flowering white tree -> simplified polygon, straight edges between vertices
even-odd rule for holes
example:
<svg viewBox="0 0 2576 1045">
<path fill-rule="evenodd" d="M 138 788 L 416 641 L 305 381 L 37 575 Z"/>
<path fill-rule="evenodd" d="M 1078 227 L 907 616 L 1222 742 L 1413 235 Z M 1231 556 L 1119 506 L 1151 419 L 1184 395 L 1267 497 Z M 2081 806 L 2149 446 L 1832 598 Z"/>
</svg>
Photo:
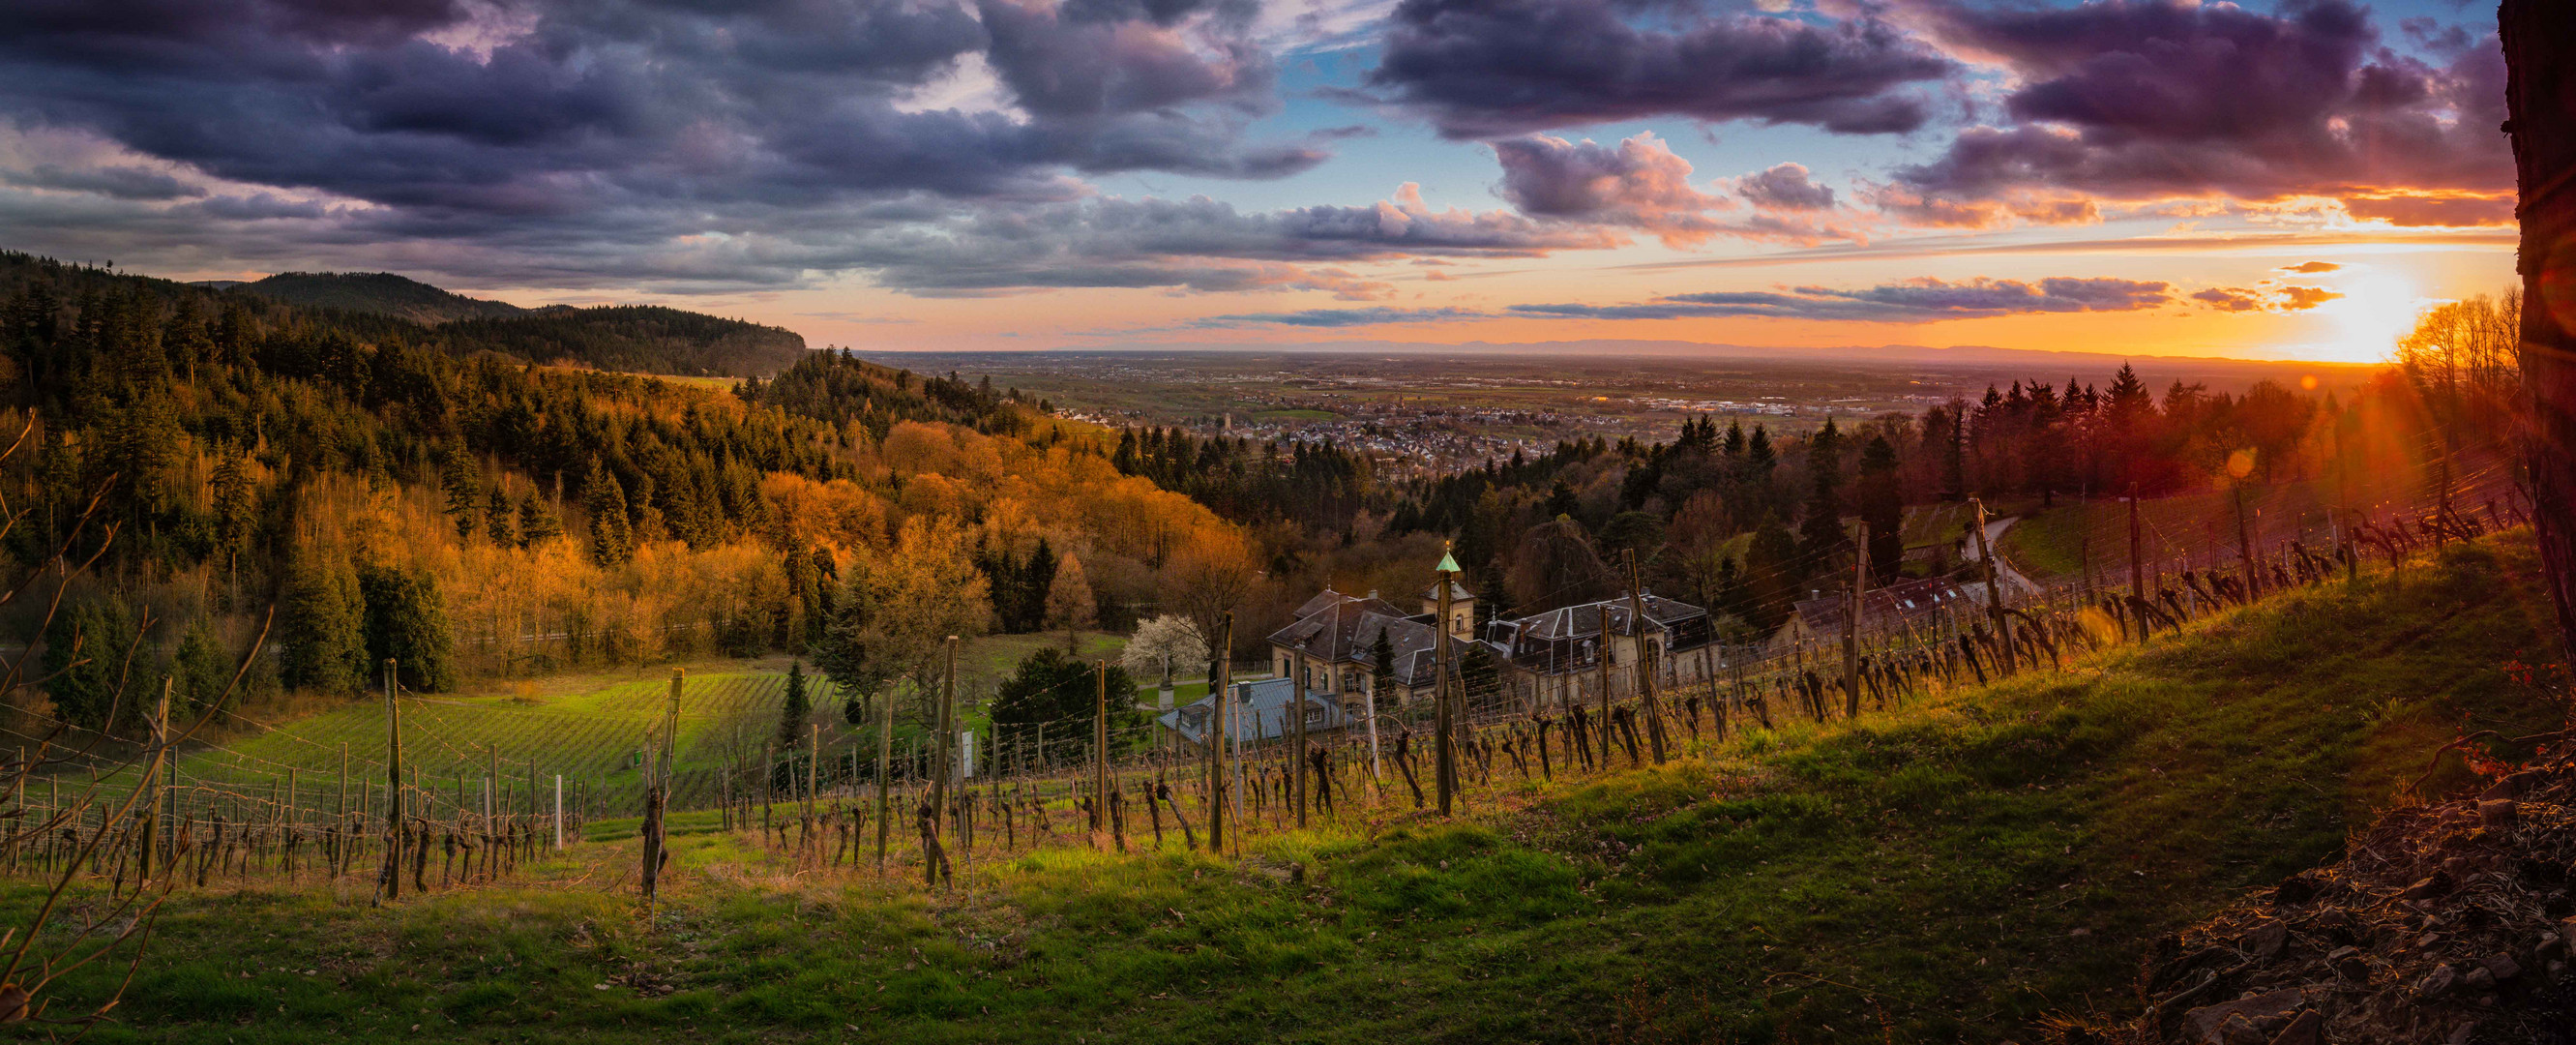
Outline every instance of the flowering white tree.
<svg viewBox="0 0 2576 1045">
<path fill-rule="evenodd" d="M 1125 647 L 1122 656 L 1122 665 L 1130 675 L 1139 678 L 1158 677 L 1169 688 L 1174 665 L 1205 665 L 1210 655 L 1205 639 L 1191 621 L 1179 615 L 1165 614 L 1147 621 L 1140 625 Z"/>
</svg>

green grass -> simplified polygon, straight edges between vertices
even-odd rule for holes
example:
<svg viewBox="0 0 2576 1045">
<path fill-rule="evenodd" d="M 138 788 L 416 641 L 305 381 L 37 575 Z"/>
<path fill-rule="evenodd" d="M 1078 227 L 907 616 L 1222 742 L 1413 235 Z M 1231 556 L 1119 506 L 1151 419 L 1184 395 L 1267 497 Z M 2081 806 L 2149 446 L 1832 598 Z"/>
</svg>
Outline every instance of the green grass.
<svg viewBox="0 0 2576 1045">
<path fill-rule="evenodd" d="M 1853 724 L 1754 730 L 1664 767 L 1476 793 L 1468 816 L 1446 822 L 1400 810 L 1256 838 L 1243 866 L 1175 851 L 1127 859 L 1054 849 L 976 871 L 972 895 L 938 895 L 819 873 L 796 878 L 733 834 L 683 823 L 671 898 L 649 923 L 612 887 L 635 850 L 604 823 L 587 844 L 518 877 L 563 883 L 434 895 L 385 908 L 311 888 L 178 896 L 107 1041 L 503 1040 L 792 1041 L 1993 1041 L 2022 1035 L 2049 1012 L 2130 1007 L 2129 979 L 2147 941 L 2328 856 L 2453 736 L 2487 727 L 2515 736 L 2563 725 L 2567 709 L 2507 672 L 2548 646 L 2533 554 L 2520 544 L 2453 546 L 2435 568 L 2301 593 L 2057 674 L 1948 693 Z M 2431 786 L 2455 791 L 2475 784 L 2454 759 Z M 107 971 L 82 971 L 65 997 L 99 991 Z M 22 913 L 31 891 L 19 886 L 0 905 Z"/>
<path fill-rule="evenodd" d="M 1999 552 L 2033 577 L 2081 575 L 2088 557 L 2097 577 L 2125 578 L 2128 565 L 2128 504 L 2116 498 L 2089 500 L 2063 496 L 2044 508 L 2036 499 L 2008 506 L 1990 506 L 1991 516 L 2021 515 L 1999 541 Z M 2149 565 L 2189 548 L 2217 549 L 2222 567 L 2233 567 L 2228 555 L 2237 540 L 2236 496 L 2231 490 L 2221 489 L 2140 500 L 2141 549 Z M 2245 492 L 2248 527 L 2262 547 L 2301 531 L 2323 534 L 2339 495 L 2334 481 L 2319 479 L 2248 487 Z M 2206 554 L 2194 558 L 2194 569 L 2207 559 Z M 2481 502 L 2462 505 L 2474 511 Z M 2369 503 L 2357 495 L 2356 504 Z"/>
<path fill-rule="evenodd" d="M 549 795 L 556 773 L 620 809 L 640 803 L 642 781 L 634 760 L 667 710 L 672 666 L 662 665 L 480 683 L 460 692 L 407 700 L 403 712 L 405 766 L 444 799 L 453 797 L 456 779 L 467 779 L 467 806 L 479 803 L 478 783 L 497 752 L 507 802 L 522 801 L 533 761 L 540 795 Z M 262 708 L 216 722 L 228 731 L 216 745 L 191 746 L 178 757 L 178 778 L 192 796 L 240 795 L 235 804 L 284 800 L 291 769 L 299 807 L 319 813 L 334 808 L 345 745 L 355 808 L 357 789 L 381 783 L 387 743 L 382 701 L 362 698 L 290 718 Z M 676 801 L 685 806 L 718 802 L 725 768 L 741 759 L 755 760 L 783 705 L 786 657 L 688 663 L 682 696 Z M 982 636 L 960 643 L 961 696 L 971 702 L 1038 648 L 1063 645 L 1062 633 Z M 1126 641 L 1113 633 L 1086 631 L 1077 635 L 1083 657 L 1115 659 Z M 817 707 L 834 707 L 828 684 L 807 665 Z M 826 728 L 825 749 L 844 753 L 857 734 Z M 919 732 L 907 721 L 898 728 L 899 744 Z M 1182 689 L 1192 700 L 1206 692 L 1202 683 Z M 965 710 L 969 723 L 981 723 L 980 705 Z"/>
</svg>

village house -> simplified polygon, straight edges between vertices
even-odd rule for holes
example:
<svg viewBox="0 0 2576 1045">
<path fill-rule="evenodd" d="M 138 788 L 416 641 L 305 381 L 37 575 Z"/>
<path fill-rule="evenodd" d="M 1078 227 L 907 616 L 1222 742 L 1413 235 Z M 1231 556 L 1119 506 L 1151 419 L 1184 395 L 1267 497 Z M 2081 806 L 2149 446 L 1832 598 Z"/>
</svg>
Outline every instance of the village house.
<svg viewBox="0 0 2576 1045">
<path fill-rule="evenodd" d="M 1228 731 L 1238 743 L 1253 744 L 1280 740 L 1294 735 L 1293 710 L 1297 704 L 1296 690 L 1290 678 L 1278 678 L 1234 683 L 1229 689 L 1234 701 Z M 1156 721 L 1174 737 L 1202 749 L 1214 732 L 1215 694 L 1159 715 Z M 1311 737 L 1333 734 L 1356 723 L 1328 693 L 1309 691 L 1304 702 L 1307 734 Z"/>
<path fill-rule="evenodd" d="M 1439 592 L 1436 586 L 1419 596 L 1420 613 L 1410 613 L 1372 591 L 1360 597 L 1327 589 L 1297 608 L 1292 623 L 1271 634 L 1272 668 L 1279 678 L 1297 680 L 1310 691 L 1337 695 L 1344 706 L 1358 712 L 1374 694 L 1382 714 L 1431 695 L 1437 680 L 1436 652 Z M 1448 623 L 1453 661 L 1473 638 L 1476 597 L 1454 581 L 1450 582 L 1451 607 Z M 1377 648 L 1382 635 L 1393 657 L 1385 692 L 1371 692 L 1377 684 Z"/>
<path fill-rule="evenodd" d="M 1486 643 L 1501 654 L 1505 691 L 1524 707 L 1560 707 L 1571 701 L 1598 701 L 1606 655 L 1611 699 L 1624 700 L 1634 695 L 1640 646 L 1651 656 L 1657 688 L 1669 691 L 1721 675 L 1726 664 L 1706 608 L 1645 592 L 1635 599 L 1621 597 L 1592 601 L 1519 618 L 1495 620 L 1487 626 Z M 1608 636 L 1604 642 L 1605 613 Z"/>
<path fill-rule="evenodd" d="M 1496 678 L 1465 680 L 1477 691 L 1502 695 L 1523 707 L 1556 706 L 1569 699 L 1597 699 L 1601 673 L 1603 611 L 1607 609 L 1611 633 L 1607 644 L 1612 699 L 1625 699 L 1636 690 L 1635 665 L 1640 641 L 1654 654 L 1659 687 L 1669 688 L 1698 683 L 1721 672 L 1726 663 L 1705 608 L 1649 593 L 1641 595 L 1642 621 L 1633 618 L 1630 598 L 1614 598 L 1488 623 L 1480 636 L 1475 624 L 1478 596 L 1452 579 L 1447 627 L 1453 668 L 1462 668 L 1477 651 L 1496 668 Z M 1378 714 L 1394 713 L 1432 696 L 1438 680 L 1436 657 L 1439 591 L 1436 586 L 1418 596 L 1419 612 L 1410 613 L 1376 593 L 1354 596 L 1327 589 L 1298 608 L 1293 622 L 1270 635 L 1273 671 L 1317 693 L 1336 695 L 1346 714 L 1365 715 L 1377 674 L 1376 645 L 1383 634 L 1392 655 L 1392 674 L 1376 697 Z"/>
</svg>

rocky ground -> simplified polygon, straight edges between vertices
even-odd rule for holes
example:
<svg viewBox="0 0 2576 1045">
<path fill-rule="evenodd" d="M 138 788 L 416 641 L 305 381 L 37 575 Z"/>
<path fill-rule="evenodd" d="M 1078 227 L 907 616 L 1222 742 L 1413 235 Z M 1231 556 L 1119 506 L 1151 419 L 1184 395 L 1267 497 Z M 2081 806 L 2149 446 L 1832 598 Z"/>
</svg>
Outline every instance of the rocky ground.
<svg viewBox="0 0 2576 1045">
<path fill-rule="evenodd" d="M 2394 809 L 2352 842 L 2340 862 L 2299 874 L 2189 930 L 2159 939 L 2143 962 L 2139 987 L 2146 1014 L 2117 1026 L 2062 1025 L 2062 1041 L 2138 1045 L 2484 1045 L 2576 1043 L 2576 976 L 2569 973 L 2576 945 L 2576 900 L 2571 900 L 2571 863 L 2576 863 L 2576 743 L 2553 756 L 2499 777 L 2476 798 Z"/>
</svg>

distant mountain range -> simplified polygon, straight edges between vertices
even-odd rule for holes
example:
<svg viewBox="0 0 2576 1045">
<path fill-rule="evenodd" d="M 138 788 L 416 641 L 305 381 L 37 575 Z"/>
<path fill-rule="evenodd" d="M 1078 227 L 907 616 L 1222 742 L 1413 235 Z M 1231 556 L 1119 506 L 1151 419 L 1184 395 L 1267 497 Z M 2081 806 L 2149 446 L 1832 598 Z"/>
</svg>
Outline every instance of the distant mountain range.
<svg viewBox="0 0 2576 1045">
<path fill-rule="evenodd" d="M 1781 346 L 1647 339 L 1589 339 L 1560 341 L 1435 343 L 1362 340 L 1299 342 L 1255 347 L 1222 343 L 1155 343 L 1125 347 L 1061 348 L 1052 351 L 1065 355 L 1350 354 L 1424 359 L 1534 359 L 1613 363 L 1621 361 L 1678 365 L 1748 362 L 1784 365 L 1876 368 L 1899 373 L 1997 380 L 2065 380 L 2071 375 L 2104 375 L 2125 363 L 2158 389 L 2173 381 L 2204 382 L 2217 389 L 2240 389 L 2264 378 L 2293 384 L 2310 375 L 2325 384 L 2346 387 L 2365 381 L 2382 365 L 2344 362 L 2125 353 L 2115 349 L 2047 350 L 1968 345 L 1934 346 L 1899 344 L 1824 346 Z M 944 353 L 876 349 L 882 360 Z"/>
<path fill-rule="evenodd" d="M 391 318 L 434 328 L 448 340 L 507 352 L 538 362 L 563 362 L 614 370 L 698 376 L 752 376 L 778 373 L 805 356 L 803 337 L 785 329 L 658 306 L 603 306 L 586 309 L 562 304 L 530 307 L 470 297 L 393 273 L 284 272 L 254 281 L 201 280 L 193 286 L 253 295 L 299 307 Z"/>
</svg>

